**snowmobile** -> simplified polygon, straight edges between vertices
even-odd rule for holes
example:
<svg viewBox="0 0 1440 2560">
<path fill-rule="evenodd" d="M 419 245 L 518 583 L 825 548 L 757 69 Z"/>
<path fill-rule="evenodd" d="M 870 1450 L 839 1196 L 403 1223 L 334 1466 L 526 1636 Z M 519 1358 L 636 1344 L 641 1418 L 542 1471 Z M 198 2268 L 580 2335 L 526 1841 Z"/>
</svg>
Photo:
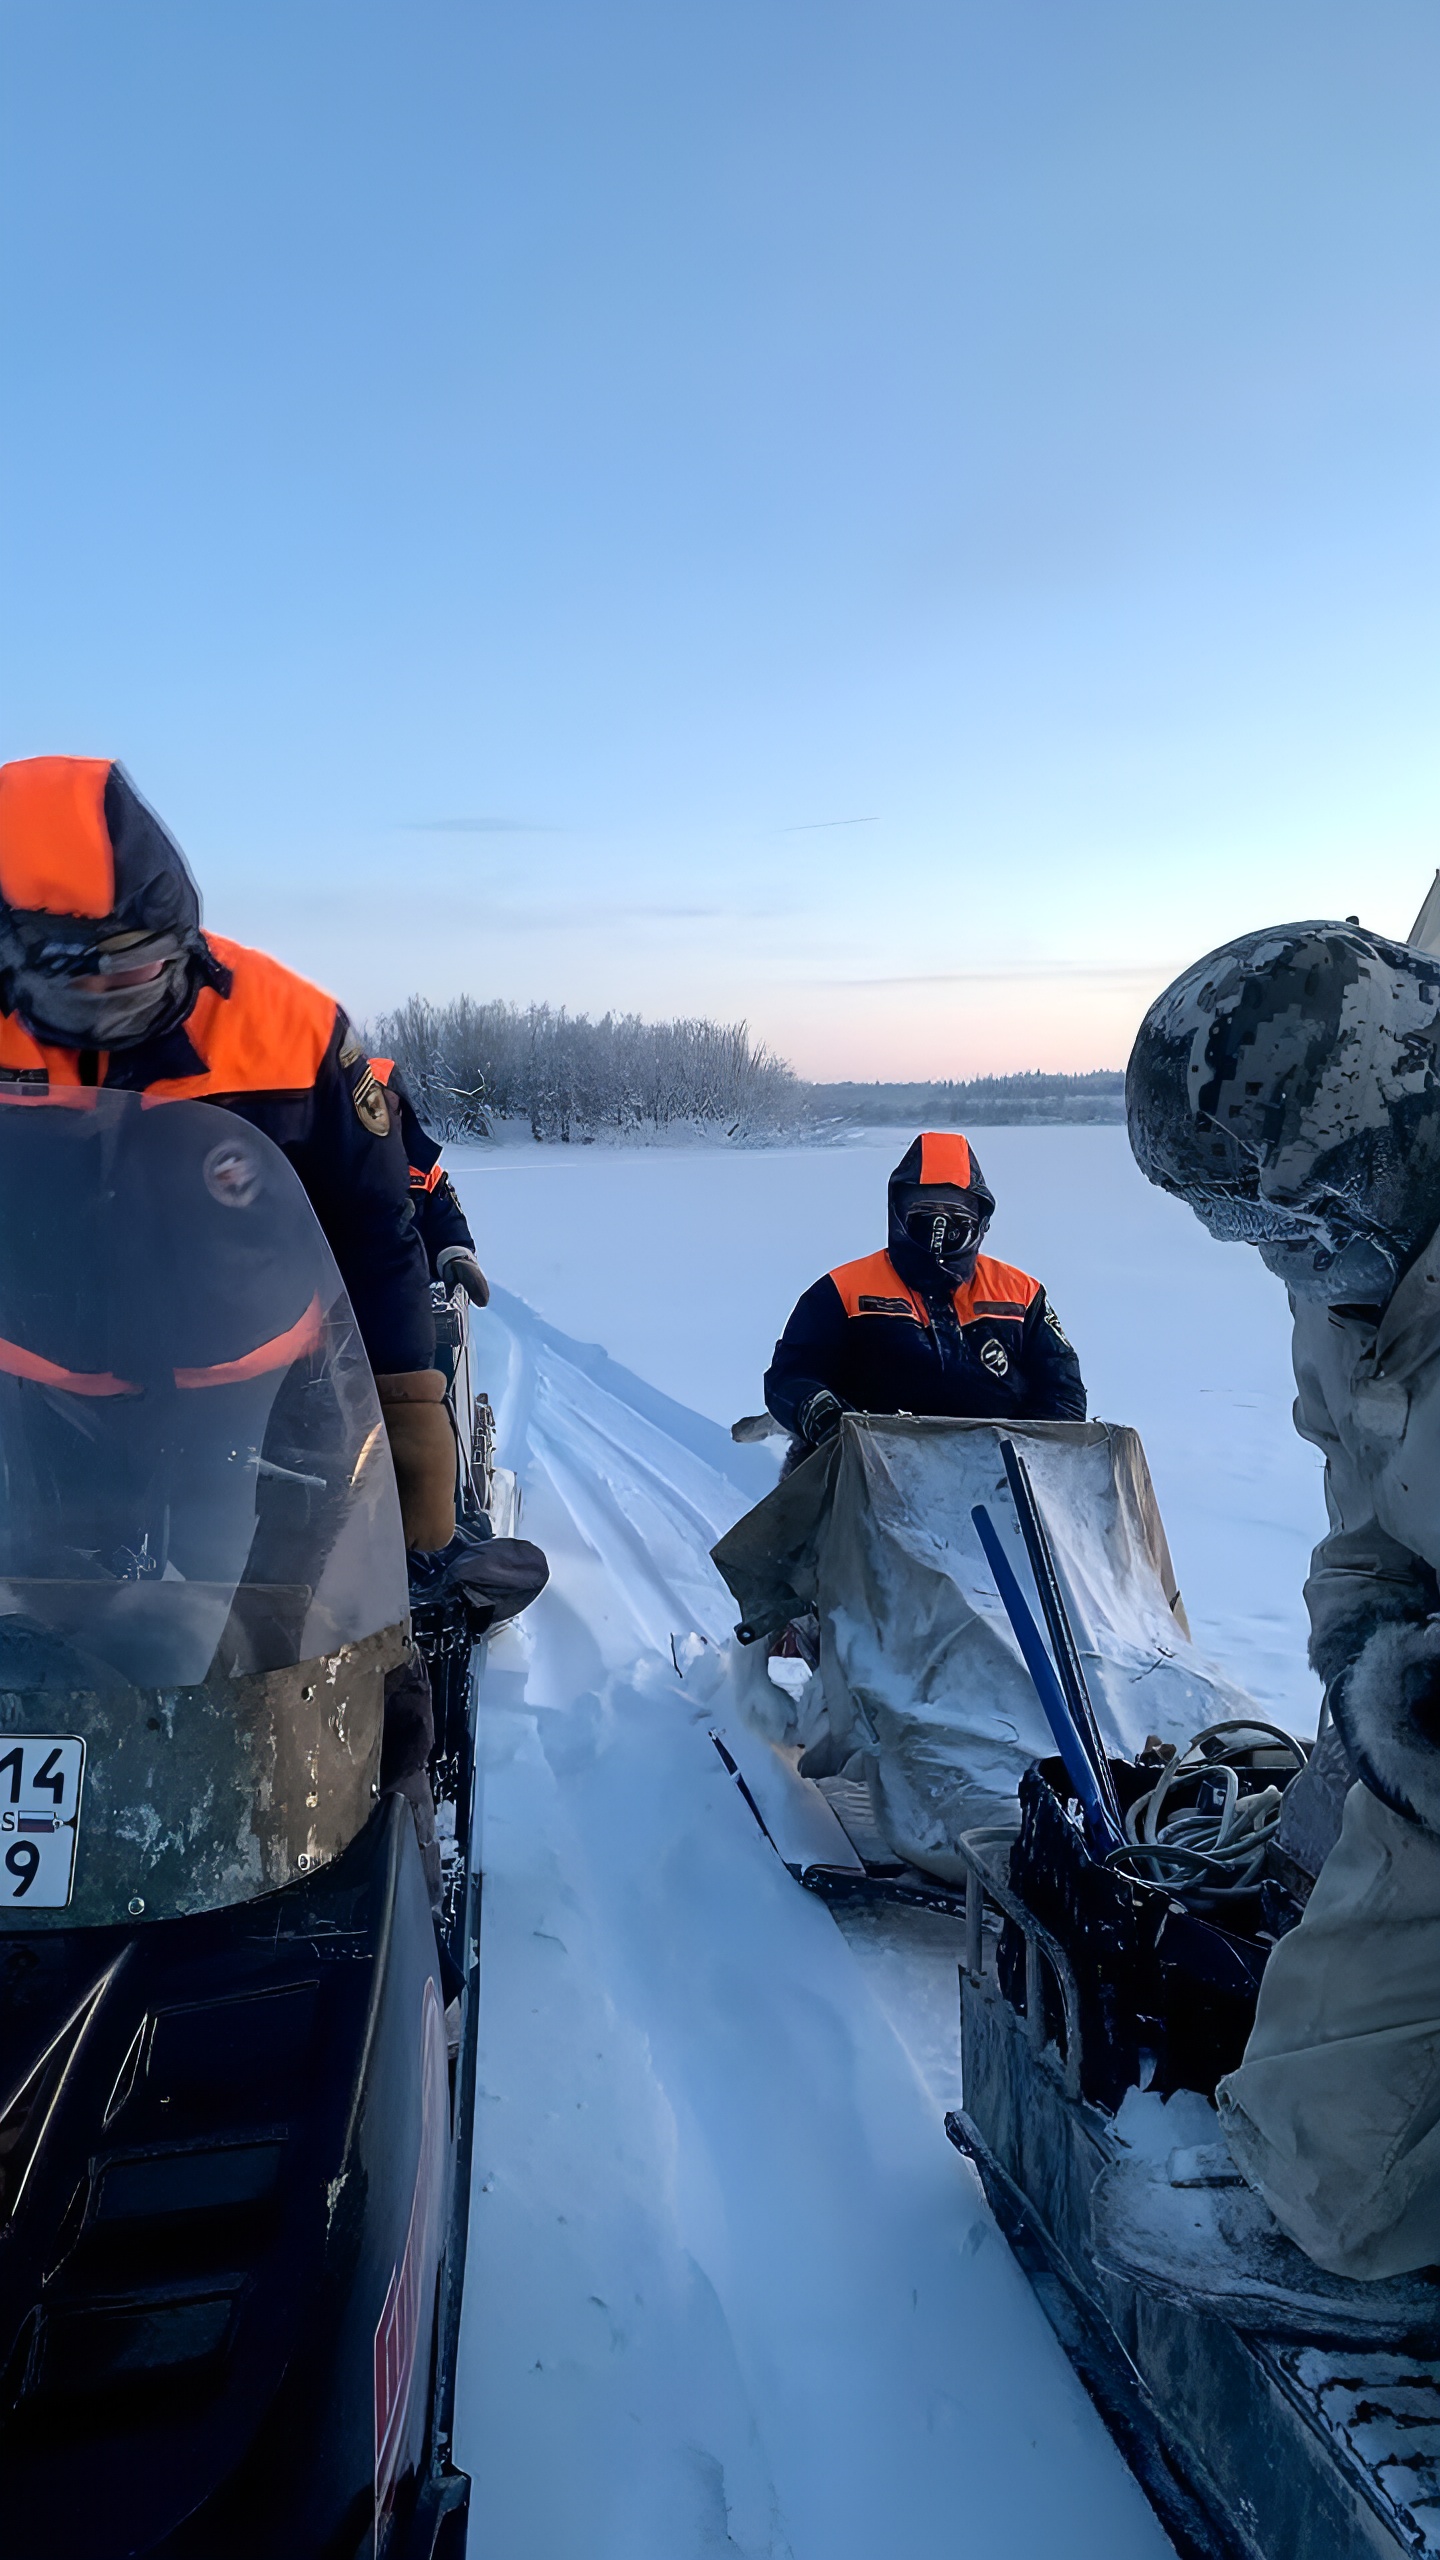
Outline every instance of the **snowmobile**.
<svg viewBox="0 0 1440 2560">
<path fill-rule="evenodd" d="M 213 1105 L 38 1085 L 0 1100 L 0 1864 L 0 2547 L 13 2560 L 64 2550 L 68 2560 L 460 2560 L 470 2484 L 449 2458 L 475 2064 L 477 1897 L 469 1850 L 474 1611 L 438 1583 L 414 1617 L 437 1678 L 436 1800 L 448 1862 L 439 1934 L 409 1801 L 380 1789 L 384 1681 L 406 1655 L 411 1607 L 395 1486 L 374 1385 L 338 1272 L 296 1175 L 269 1140 Z M 470 1426 L 460 1436 L 471 1526 L 496 1492 Z"/>
<path fill-rule="evenodd" d="M 1222 2074 L 1239 2063 L 1270 1947 L 1300 1917 L 1310 1878 L 1283 1847 L 1283 1800 L 1307 1750 L 1235 1698 L 1197 1731 L 1114 1748 L 1120 1611 L 1098 1609 L 1105 1502 L 1076 1500 L 1090 1521 L 1065 1516 L 1066 1480 L 1078 1497 L 1081 1429 L 849 1421 L 850 1446 L 741 1521 L 714 1552 L 743 1610 L 741 1647 L 757 1656 L 791 1609 L 802 1655 L 819 1655 L 829 1707 L 859 1708 L 867 1748 L 836 1770 L 823 1733 L 803 1750 L 731 1717 L 714 1740 L 761 1826 L 797 1881 L 875 1919 L 887 1903 L 925 1906 L 963 1920 L 959 2010 L 963 2103 L 946 2114 L 946 2133 L 977 2170 L 1001 2231 L 1183 2560 L 1332 2560 L 1440 2552 L 1440 2276 L 1365 2283 L 1335 2278 L 1313 2265 L 1280 2230 L 1231 2165 L 1212 2100 Z M 1014 1754 L 1014 1735 L 1047 1728 L 1018 1775 L 1018 1804 L 919 1836 L 925 1810 L 986 1772 L 964 1696 L 956 1696 L 955 1660 L 979 1688 L 995 1682 L 989 1775 Z M 998 1683 L 980 1572 L 1014 1642 Z M 905 1678 L 931 1676 L 938 1704 L 927 1729 L 909 1713 Z M 1117 1551 L 1131 1585 L 1143 1578 L 1144 1544 Z M 1157 1694 L 1137 1654 L 1131 1665 L 1138 1694 Z M 1028 1678 L 1031 1725 L 1012 1681 Z M 958 1727 L 965 1746 L 947 1765 L 946 1746 Z"/>
</svg>

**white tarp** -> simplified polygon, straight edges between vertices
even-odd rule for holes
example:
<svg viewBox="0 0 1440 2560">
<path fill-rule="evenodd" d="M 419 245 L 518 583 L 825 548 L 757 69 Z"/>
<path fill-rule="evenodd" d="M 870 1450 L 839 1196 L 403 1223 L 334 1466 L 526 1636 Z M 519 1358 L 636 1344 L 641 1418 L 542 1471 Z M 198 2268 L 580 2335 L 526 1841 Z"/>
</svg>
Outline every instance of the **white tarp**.
<svg viewBox="0 0 1440 2560">
<path fill-rule="evenodd" d="M 1024 1767 L 1056 1747 L 978 1543 L 971 1506 L 987 1505 L 1038 1621 L 1038 1602 L 1000 1456 L 1000 1427 L 984 1422 L 858 1415 L 728 1533 L 714 1553 L 750 1627 L 763 1635 L 808 1608 L 820 1616 L 823 1718 L 809 1701 L 796 1713 L 772 1683 L 739 1683 L 758 1722 L 809 1745 L 808 1769 L 836 1772 L 859 1753 L 881 1831 L 897 1854 L 944 1878 L 958 1875 L 958 1834 L 1009 1814 Z M 1003 1426 L 1024 1454 L 1052 1546 L 1103 1738 L 1116 1755 L 1135 1756 L 1151 1734 L 1181 1747 L 1205 1724 L 1256 1712 L 1253 1703 L 1191 1645 L 1142 1446 L 1133 1429 L 1102 1423 L 1026 1423 Z"/>
</svg>

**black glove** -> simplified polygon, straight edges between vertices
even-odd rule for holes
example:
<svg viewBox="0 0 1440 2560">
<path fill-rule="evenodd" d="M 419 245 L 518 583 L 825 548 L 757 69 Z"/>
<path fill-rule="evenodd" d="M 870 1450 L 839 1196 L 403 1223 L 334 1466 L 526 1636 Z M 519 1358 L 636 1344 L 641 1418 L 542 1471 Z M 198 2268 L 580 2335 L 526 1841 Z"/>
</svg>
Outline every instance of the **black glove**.
<svg viewBox="0 0 1440 2560">
<path fill-rule="evenodd" d="M 437 1257 L 436 1265 L 437 1275 L 447 1291 L 457 1287 L 462 1288 L 477 1307 L 483 1307 L 488 1303 L 490 1291 L 487 1279 L 474 1254 L 462 1246 L 450 1246 L 443 1249 Z"/>
<path fill-rule="evenodd" d="M 815 1449 L 836 1432 L 847 1407 L 829 1390 L 822 1387 L 816 1390 L 799 1409 L 796 1419 L 800 1435 Z"/>
</svg>

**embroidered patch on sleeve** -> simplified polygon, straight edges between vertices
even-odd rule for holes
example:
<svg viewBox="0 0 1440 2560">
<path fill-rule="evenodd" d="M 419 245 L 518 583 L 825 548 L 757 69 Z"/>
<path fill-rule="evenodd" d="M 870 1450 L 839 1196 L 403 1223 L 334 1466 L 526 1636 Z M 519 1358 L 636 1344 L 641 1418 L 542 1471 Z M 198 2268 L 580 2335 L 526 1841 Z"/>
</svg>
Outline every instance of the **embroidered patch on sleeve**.
<svg viewBox="0 0 1440 2560">
<path fill-rule="evenodd" d="M 367 1066 L 352 1090 L 352 1098 L 358 1118 L 372 1135 L 382 1138 L 389 1134 L 390 1124 L 389 1107 L 385 1093 Z"/>
</svg>

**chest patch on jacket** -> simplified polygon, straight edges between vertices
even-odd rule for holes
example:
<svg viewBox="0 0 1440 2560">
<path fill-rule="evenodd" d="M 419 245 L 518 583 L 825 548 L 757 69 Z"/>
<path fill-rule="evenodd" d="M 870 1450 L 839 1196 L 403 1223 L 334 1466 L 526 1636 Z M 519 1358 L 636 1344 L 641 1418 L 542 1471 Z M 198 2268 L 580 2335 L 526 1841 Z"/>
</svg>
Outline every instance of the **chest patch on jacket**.
<svg viewBox="0 0 1440 2560">
<path fill-rule="evenodd" d="M 995 1376 L 1002 1377 L 1009 1373 L 1010 1360 L 1000 1343 L 992 1338 L 985 1341 L 980 1350 L 981 1361 Z"/>
<path fill-rule="evenodd" d="M 910 1301 L 906 1298 L 862 1295 L 858 1298 L 858 1313 L 877 1313 L 913 1317 L 915 1311 Z"/>
</svg>

